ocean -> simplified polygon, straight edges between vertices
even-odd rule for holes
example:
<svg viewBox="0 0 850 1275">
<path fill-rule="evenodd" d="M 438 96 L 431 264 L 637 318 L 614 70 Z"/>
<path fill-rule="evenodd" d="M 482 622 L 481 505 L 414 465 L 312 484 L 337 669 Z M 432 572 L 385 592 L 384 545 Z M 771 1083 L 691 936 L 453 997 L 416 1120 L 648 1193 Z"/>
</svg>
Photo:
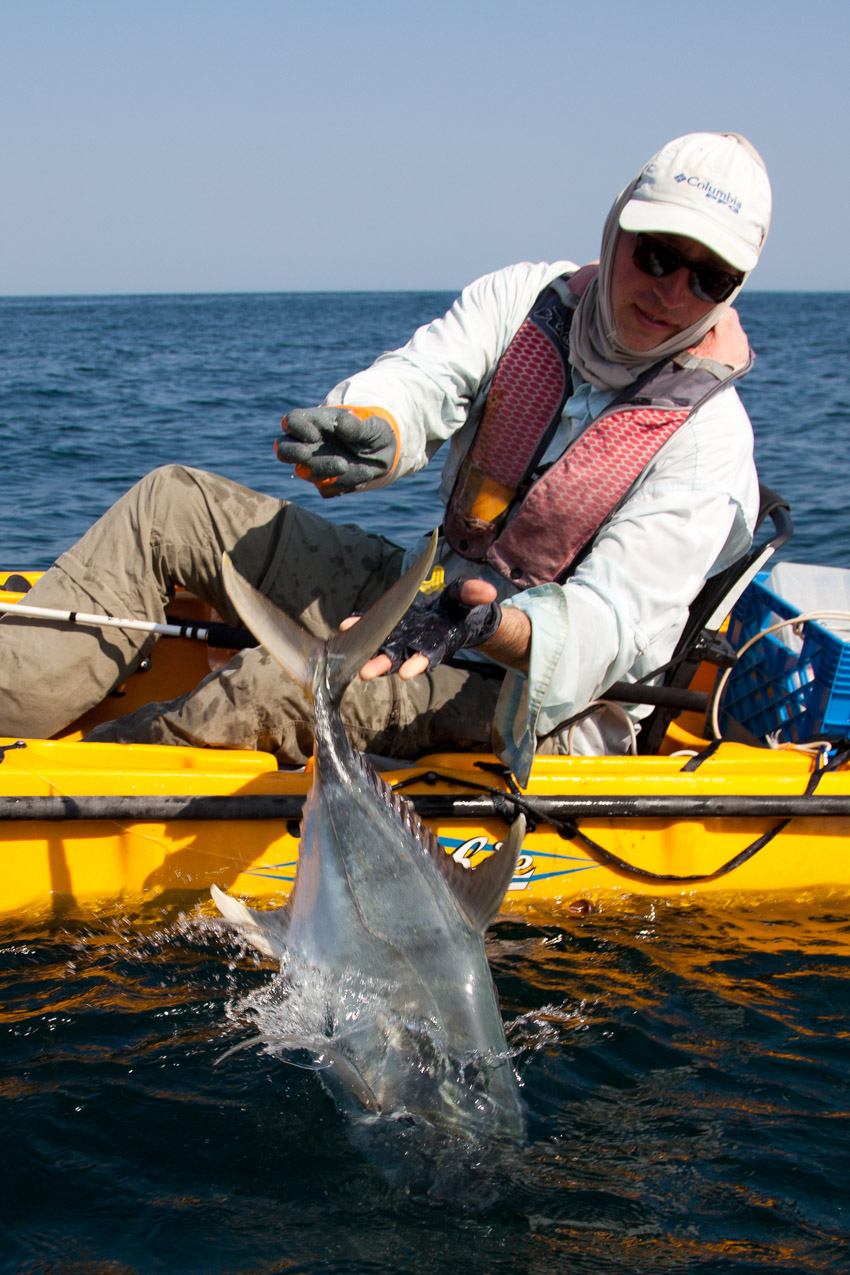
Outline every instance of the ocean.
<svg viewBox="0 0 850 1275">
<path fill-rule="evenodd" d="M 426 470 L 382 492 L 326 502 L 276 461 L 271 447 L 287 409 L 317 404 L 336 382 L 407 339 L 416 326 L 442 313 L 455 297 L 442 293 L 343 293 L 0 299 L 0 429 L 5 497 L 0 508 L 0 543 L 6 567 L 45 567 L 129 486 L 158 464 L 178 462 L 209 469 L 276 496 L 297 500 L 338 521 L 354 521 L 408 545 L 440 521 L 438 457 Z M 846 566 L 850 555 L 850 520 L 842 448 L 850 411 L 850 294 L 743 293 L 738 308 L 758 359 L 739 389 L 753 422 L 760 477 L 790 502 L 797 532 L 784 555 L 798 561 Z"/>
<path fill-rule="evenodd" d="M 176 905 L 0 920 L 0 1155 L 5 1168 L 0 1200 L 0 1274 L 105 1275 L 158 1272 L 414 1273 L 689 1272 L 850 1272 L 850 983 L 850 916 L 843 895 L 696 904 L 685 895 L 670 903 L 637 896 L 615 913 L 503 920 L 491 930 L 487 947 L 529 1116 L 530 1144 L 493 1174 L 473 1171 L 440 1195 L 395 1189 L 351 1146 L 345 1124 L 313 1074 L 249 1049 L 223 1057 L 246 1034 L 239 1008 L 269 980 L 269 968 L 235 951 L 197 911 Z M 393 347 L 452 303 L 452 293 L 337 294 L 0 299 L 0 435 L 3 463 L 0 560 L 7 569 L 43 568 L 136 479 L 163 462 L 201 466 L 409 544 L 440 520 L 437 465 L 381 493 L 324 503 L 274 459 L 272 443 L 285 410 L 318 402 L 337 380 Z M 754 423 L 760 477 L 790 501 L 796 530 L 783 558 L 850 568 L 850 530 L 843 441 L 850 415 L 850 294 L 755 293 L 741 297 L 740 313 L 758 358 L 740 391 Z"/>
</svg>

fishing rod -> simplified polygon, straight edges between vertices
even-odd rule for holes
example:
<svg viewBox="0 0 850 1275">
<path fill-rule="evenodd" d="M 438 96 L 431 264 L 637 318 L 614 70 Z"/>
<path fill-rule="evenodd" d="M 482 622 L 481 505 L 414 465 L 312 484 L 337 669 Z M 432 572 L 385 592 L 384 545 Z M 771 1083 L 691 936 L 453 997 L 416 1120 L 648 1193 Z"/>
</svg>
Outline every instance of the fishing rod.
<svg viewBox="0 0 850 1275">
<path fill-rule="evenodd" d="M 197 621 L 173 617 L 171 622 L 164 623 L 94 614 L 77 611 L 65 611 L 26 604 L 0 601 L 0 613 L 14 614 L 28 618 L 102 628 L 117 628 L 168 637 L 190 639 L 207 642 L 210 646 L 241 649 L 247 646 L 256 645 L 256 640 L 244 627 L 234 627 L 218 621 Z"/>
<path fill-rule="evenodd" d="M 257 645 L 257 641 L 247 628 L 230 626 L 221 621 L 200 621 L 171 617 L 171 622 L 164 623 L 47 608 L 18 602 L 14 603 L 0 600 L 0 613 L 13 614 L 28 618 L 102 628 L 118 628 L 160 636 L 202 641 L 213 647 L 239 650 Z M 625 702 L 667 706 L 682 711 L 707 712 L 708 694 L 687 689 L 617 682 L 605 693 L 605 698 Z"/>
</svg>

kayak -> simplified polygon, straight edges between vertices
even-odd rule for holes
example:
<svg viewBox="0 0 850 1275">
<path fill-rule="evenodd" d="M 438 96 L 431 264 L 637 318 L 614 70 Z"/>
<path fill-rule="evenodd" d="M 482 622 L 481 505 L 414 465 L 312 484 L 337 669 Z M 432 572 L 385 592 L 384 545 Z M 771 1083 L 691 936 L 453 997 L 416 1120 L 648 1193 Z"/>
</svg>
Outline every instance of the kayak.
<svg viewBox="0 0 850 1275">
<path fill-rule="evenodd" d="M 850 888 L 850 762 L 840 748 L 814 748 L 802 742 L 773 748 L 727 719 L 722 741 L 706 738 L 706 714 L 689 707 L 670 722 L 654 755 L 536 758 L 528 785 L 520 790 L 495 757 L 472 753 L 433 754 L 410 763 L 374 759 L 387 782 L 401 790 L 451 855 L 473 867 L 496 848 L 519 809 L 528 819 L 527 834 L 504 909 L 556 914 L 632 905 L 636 897 L 695 901 L 709 895 L 773 897 L 787 891 L 797 899 Z M 122 900 L 130 906 L 206 897 L 212 883 L 236 895 L 278 902 L 290 892 L 297 873 L 300 808 L 311 781 L 311 770 L 279 770 L 274 757 L 260 752 L 80 742 L 95 724 L 124 714 L 143 703 L 177 696 L 230 657 L 228 652 L 180 638 L 162 637 L 154 649 L 149 669 L 137 673 L 57 739 L 0 739 L 1 913 L 97 906 Z M 0 573 L 0 600 L 15 601 L 39 573 Z M 199 600 L 181 595 L 180 616 L 199 621 L 210 618 Z M 690 683 L 696 694 L 713 686 L 717 669 L 702 663 Z"/>
</svg>

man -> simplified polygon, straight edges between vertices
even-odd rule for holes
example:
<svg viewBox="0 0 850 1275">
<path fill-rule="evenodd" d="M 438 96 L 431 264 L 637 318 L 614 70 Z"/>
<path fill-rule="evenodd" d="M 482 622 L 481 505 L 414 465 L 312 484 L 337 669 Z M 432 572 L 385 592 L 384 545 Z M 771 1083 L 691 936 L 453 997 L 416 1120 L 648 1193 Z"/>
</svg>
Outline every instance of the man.
<svg viewBox="0 0 850 1275">
<path fill-rule="evenodd" d="M 568 262 L 516 266 L 475 281 L 444 317 L 420 329 L 407 345 L 332 389 L 323 407 L 289 412 L 277 456 L 330 497 L 382 486 L 422 467 L 449 441 L 441 491 L 447 507 L 439 557 L 452 592 L 365 667 L 343 700 L 343 719 L 356 746 L 388 755 L 413 756 L 433 748 L 495 748 L 522 781 L 536 751 L 565 748 L 557 727 L 619 680 L 641 678 L 668 659 L 699 587 L 748 549 L 758 502 L 750 424 L 731 382 L 752 360 L 731 304 L 758 259 L 770 223 L 770 188 L 761 158 L 739 135 L 703 133 L 679 138 L 661 149 L 615 201 L 604 228 L 600 263 L 578 269 Z M 180 583 L 235 620 L 220 583 L 220 557 L 227 549 L 243 574 L 314 633 L 324 635 L 370 604 L 403 570 L 404 554 L 396 545 L 199 471 L 170 467 L 152 473 L 123 498 L 43 577 L 30 596 L 37 605 L 160 618 Z M 263 651 L 247 650 L 188 694 L 95 729 L 89 739 L 264 748 L 297 765 L 311 753 L 311 707 Z M 100 699 L 137 664 L 146 648 L 137 636 L 3 620 L 0 672 L 6 690 L 0 732 L 51 735 Z M 580 752 L 621 752 L 643 710 L 602 708 L 579 725 L 569 745 Z"/>
</svg>

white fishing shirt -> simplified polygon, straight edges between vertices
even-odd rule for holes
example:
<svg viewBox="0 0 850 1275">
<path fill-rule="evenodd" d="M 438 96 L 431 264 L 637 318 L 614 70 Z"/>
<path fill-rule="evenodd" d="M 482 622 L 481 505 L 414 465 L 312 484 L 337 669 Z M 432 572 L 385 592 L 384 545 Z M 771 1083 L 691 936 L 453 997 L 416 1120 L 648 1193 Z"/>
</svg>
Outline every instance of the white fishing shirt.
<svg viewBox="0 0 850 1275">
<path fill-rule="evenodd" d="M 538 742 L 620 680 L 637 680 L 669 660 L 687 617 L 688 607 L 707 577 L 720 572 L 748 550 L 759 503 L 751 424 L 734 386 L 727 386 L 696 411 L 659 450 L 597 535 L 590 550 L 569 580 L 519 591 L 489 567 L 460 557 L 443 541 L 439 554 L 448 578 L 477 577 L 494 582 L 505 606 L 523 609 L 532 623 L 529 674 L 508 670 L 494 722 L 494 747 L 521 783 L 526 781 Z M 483 411 L 489 386 L 499 361 L 545 285 L 577 266 L 566 262 L 518 264 L 480 278 L 467 287 L 446 315 L 420 328 L 403 348 L 382 354 L 372 366 L 335 386 L 325 403 L 381 407 L 393 414 L 401 434 L 401 456 L 391 481 L 425 467 L 442 445 L 450 442 L 439 493 L 446 502 Z M 553 461 L 613 399 L 615 393 L 590 386 L 573 372 L 574 395 L 565 404 L 559 430 L 544 460 Z M 629 735 L 619 714 L 603 709 L 575 730 L 571 750 L 584 753 L 624 752 Z M 631 705 L 627 711 L 636 722 L 651 710 Z M 556 737 L 546 751 L 563 750 L 567 744 Z"/>
</svg>

